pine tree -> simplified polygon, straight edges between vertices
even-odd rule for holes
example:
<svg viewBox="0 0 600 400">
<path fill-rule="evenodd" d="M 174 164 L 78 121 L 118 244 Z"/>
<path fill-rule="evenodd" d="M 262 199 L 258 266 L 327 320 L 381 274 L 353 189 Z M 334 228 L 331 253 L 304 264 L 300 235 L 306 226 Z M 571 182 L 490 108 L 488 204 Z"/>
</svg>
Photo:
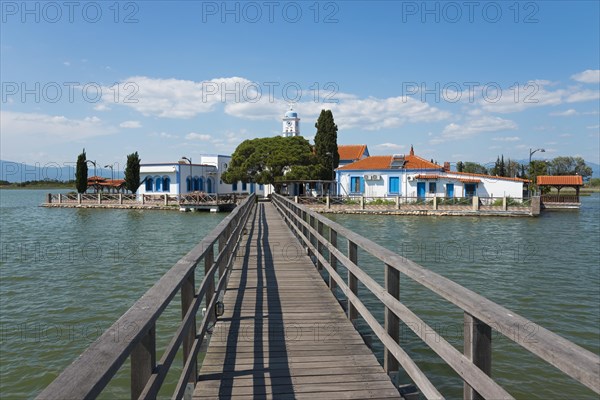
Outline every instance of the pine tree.
<svg viewBox="0 0 600 400">
<path fill-rule="evenodd" d="M 140 159 L 137 152 L 127 155 L 127 162 L 125 172 L 125 181 L 126 189 L 132 192 L 132 193 L 136 193 L 140 185 Z"/>
<path fill-rule="evenodd" d="M 507 173 L 505 164 L 503 154 L 501 157 L 499 168 L 499 173 L 498 175 L 503 177 L 507 176 Z"/>
<path fill-rule="evenodd" d="M 75 172 L 76 189 L 78 193 L 84 193 L 87 189 L 87 182 L 88 174 L 87 159 L 85 149 L 83 149 L 83 152 L 78 156 L 76 164 L 76 174 Z"/>
<path fill-rule="evenodd" d="M 457 165 L 456 166 L 457 172 L 463 172 L 464 168 L 464 163 L 462 161 L 458 161 Z"/>
<path fill-rule="evenodd" d="M 337 134 L 338 128 L 334 121 L 334 118 L 331 110 L 322 110 L 318 119 L 315 125 L 317 131 L 315 135 L 315 150 L 318 164 L 320 165 L 320 178 L 324 180 L 331 180 L 334 176 L 334 169 L 339 165 L 339 156 L 337 142 Z"/>
</svg>

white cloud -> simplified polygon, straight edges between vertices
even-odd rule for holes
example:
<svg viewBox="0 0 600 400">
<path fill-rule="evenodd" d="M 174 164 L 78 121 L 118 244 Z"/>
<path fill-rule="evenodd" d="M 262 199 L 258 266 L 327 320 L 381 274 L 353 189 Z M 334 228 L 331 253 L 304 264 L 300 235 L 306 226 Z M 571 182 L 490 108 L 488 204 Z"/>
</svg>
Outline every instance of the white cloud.
<svg viewBox="0 0 600 400">
<path fill-rule="evenodd" d="M 102 120 L 94 116 L 81 119 L 71 119 L 64 116 L 6 111 L 1 111 L 0 125 L 3 136 L 13 136 L 18 137 L 23 140 L 30 140 L 24 137 L 52 138 L 52 140 L 69 141 L 113 134 L 118 130 L 114 127 L 105 125 Z"/>
<path fill-rule="evenodd" d="M 63 64 L 64 65 L 68 67 L 72 65 L 71 64 L 69 61 L 64 61 Z"/>
<path fill-rule="evenodd" d="M 155 133 L 151 133 L 151 136 L 156 137 L 167 139 L 174 139 L 179 137 L 176 135 L 170 134 L 166 132 L 162 132 L 158 133 L 154 132 Z"/>
<path fill-rule="evenodd" d="M 584 83 L 600 83 L 600 70 L 585 70 L 585 71 L 572 75 L 571 78 L 572 79 L 579 82 Z"/>
<path fill-rule="evenodd" d="M 483 132 L 492 132 L 509 130 L 513 130 L 517 129 L 517 124 L 513 121 L 493 116 L 486 115 L 481 117 L 468 119 L 463 124 L 453 123 L 447 124 L 441 135 L 430 140 L 430 144 L 437 144 L 449 141 L 465 139 L 476 135 Z"/>
<path fill-rule="evenodd" d="M 192 132 L 188 134 L 184 137 L 188 140 L 196 140 L 207 141 L 211 139 L 211 135 L 205 134 L 201 134 L 193 132 Z"/>
<path fill-rule="evenodd" d="M 600 129 L 600 125 L 594 125 L 592 126 L 588 126 L 585 128 L 593 130 Z"/>
<path fill-rule="evenodd" d="M 391 150 L 401 150 L 406 148 L 406 145 L 401 144 L 389 143 L 381 143 L 383 144 L 379 144 L 372 146 L 376 149 Z"/>
<path fill-rule="evenodd" d="M 551 116 L 574 116 L 580 114 L 574 109 L 570 109 L 560 112 L 555 112 L 548 114 Z"/>
<path fill-rule="evenodd" d="M 131 121 L 126 121 L 122 122 L 119 126 L 122 128 L 134 129 L 141 128 L 142 126 L 140 121 L 136 121 L 130 120 Z"/>
<path fill-rule="evenodd" d="M 513 142 L 521 140 L 518 136 L 513 136 L 509 137 L 496 137 L 491 140 L 497 141 L 512 142 Z"/>
<path fill-rule="evenodd" d="M 600 98 L 600 94 L 598 91 L 583 89 L 579 86 L 570 87 L 566 89 L 559 89 L 553 90 L 547 89 L 554 85 L 546 81 L 539 80 L 535 81 L 530 81 L 525 84 L 514 87 L 503 89 L 498 97 L 488 94 L 488 98 L 479 100 L 479 105 L 485 110 L 490 112 L 505 113 L 519 112 L 531 108 L 547 106 L 554 106 L 567 103 L 573 103 L 590 101 Z"/>
<path fill-rule="evenodd" d="M 132 108 L 144 115 L 165 118 L 189 119 L 203 113 L 214 112 L 221 104 L 225 113 L 237 118 L 253 120 L 271 120 L 280 118 L 287 107 L 287 102 L 277 96 L 282 86 L 275 87 L 275 97 L 271 97 L 268 87 L 241 77 L 221 78 L 201 82 L 173 79 L 157 79 L 135 75 L 118 84 L 121 100 L 118 104 Z M 400 126 L 406 123 L 413 123 L 439 121 L 448 118 L 451 114 L 414 99 L 406 96 L 383 98 L 359 98 L 355 95 L 344 93 L 337 93 L 332 97 L 339 103 L 315 103 L 309 93 L 304 93 L 306 101 L 297 103 L 294 107 L 304 119 L 315 120 L 322 109 L 330 109 L 334 112 L 340 128 L 359 128 L 367 130 L 375 130 Z M 114 101 L 114 90 L 107 90 L 103 101 L 106 105 Z"/>
<path fill-rule="evenodd" d="M 98 103 L 94 106 L 94 110 L 99 111 L 106 111 L 110 110 L 110 107 L 103 103 Z"/>
</svg>

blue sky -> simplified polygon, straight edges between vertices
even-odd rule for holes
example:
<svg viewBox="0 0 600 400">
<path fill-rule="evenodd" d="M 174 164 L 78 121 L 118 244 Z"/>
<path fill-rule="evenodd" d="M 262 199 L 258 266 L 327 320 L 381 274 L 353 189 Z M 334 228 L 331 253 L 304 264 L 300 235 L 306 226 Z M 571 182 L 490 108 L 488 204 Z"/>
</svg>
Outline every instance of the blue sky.
<svg viewBox="0 0 600 400">
<path fill-rule="evenodd" d="M 478 2 L 365 1 L 251 2 L 150 1 L 130 2 L 41 2 L 1 2 L 1 159 L 36 164 L 73 162 L 82 147 L 99 164 L 123 165 L 126 154 L 138 150 L 143 162 L 167 162 L 208 153 L 230 154 L 243 139 L 280 134 L 282 116 L 291 100 L 300 114 L 302 135 L 312 140 L 318 111 L 331 108 L 339 128 L 339 144 L 367 143 L 372 154 L 406 153 L 413 144 L 418 155 L 440 161 L 493 162 L 500 153 L 511 159 L 527 159 L 531 148 L 545 148 L 533 158 L 575 155 L 600 163 L 600 14 L 598 1 Z"/>
</svg>

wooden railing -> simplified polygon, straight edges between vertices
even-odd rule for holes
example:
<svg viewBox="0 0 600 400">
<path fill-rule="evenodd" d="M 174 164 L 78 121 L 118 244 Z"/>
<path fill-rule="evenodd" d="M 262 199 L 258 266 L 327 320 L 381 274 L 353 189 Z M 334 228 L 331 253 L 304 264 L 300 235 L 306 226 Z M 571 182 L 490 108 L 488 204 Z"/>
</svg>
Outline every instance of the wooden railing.
<svg viewBox="0 0 600 400">
<path fill-rule="evenodd" d="M 575 195 L 542 195 L 541 197 L 542 203 L 579 203 L 580 201 L 579 196 Z"/>
<path fill-rule="evenodd" d="M 226 286 L 227 276 L 244 233 L 243 229 L 256 202 L 252 194 L 196 246 L 178 262 L 124 314 L 67 368 L 39 395 L 38 399 L 85 399 L 97 397 L 127 359 L 131 358 L 131 397 L 135 399 L 142 398 L 155 398 L 181 346 L 183 350 L 184 365 L 173 398 L 181 399 L 188 383 L 195 384 L 197 377 L 197 356 L 210 322 L 214 321 L 214 310 L 218 299 Z M 181 295 L 182 321 L 158 362 L 156 351 L 156 321 L 179 291 Z M 204 278 L 197 289 L 194 281 L 195 269 L 204 260 Z M 208 310 L 197 327 L 196 315 L 203 300 Z M 215 288 L 215 276 L 219 279 Z"/>
<path fill-rule="evenodd" d="M 495 330 L 600 395 L 600 357 L 545 329 L 509 310 L 377 244 L 285 197 L 274 195 L 272 201 L 320 268 L 325 268 L 329 275 L 329 286 L 332 290 L 337 286 L 347 298 L 348 319 L 355 319 L 359 313 L 384 346 L 384 368 L 388 371 L 395 371 L 401 366 L 427 398 L 442 398 L 442 396 L 418 366 L 399 345 L 399 321 L 403 322 L 456 372 L 464 382 L 464 399 L 512 399 L 511 395 L 490 377 L 492 360 L 492 330 Z M 401 273 L 463 310 L 464 316 L 464 353 L 459 351 L 399 300 L 400 280 Z M 385 288 L 380 285 L 360 268 L 357 255 L 359 247 L 380 261 L 385 269 Z M 359 298 L 358 282 L 362 283 L 385 307 L 384 327 L 379 323 Z M 536 341 L 522 340 L 507 333 L 514 331 L 514 326 L 536 326 Z M 348 243 L 347 253 L 338 248 L 339 236 L 345 237 Z M 347 282 L 338 272 L 339 266 L 347 268 Z M 328 232 L 328 238 L 324 234 L 326 227 Z"/>
<path fill-rule="evenodd" d="M 428 194 L 424 197 L 406 196 L 369 196 L 361 195 L 339 196 L 323 196 L 319 197 L 309 196 L 295 196 L 294 201 L 300 204 L 307 205 L 314 209 L 349 210 L 363 210 L 392 211 L 396 210 L 413 211 L 433 210 L 440 211 L 464 211 L 468 210 L 499 211 L 526 211 L 531 209 L 531 199 L 514 199 L 510 197 L 481 197 L 477 196 L 471 197 L 453 197 L 435 196 Z"/>
</svg>

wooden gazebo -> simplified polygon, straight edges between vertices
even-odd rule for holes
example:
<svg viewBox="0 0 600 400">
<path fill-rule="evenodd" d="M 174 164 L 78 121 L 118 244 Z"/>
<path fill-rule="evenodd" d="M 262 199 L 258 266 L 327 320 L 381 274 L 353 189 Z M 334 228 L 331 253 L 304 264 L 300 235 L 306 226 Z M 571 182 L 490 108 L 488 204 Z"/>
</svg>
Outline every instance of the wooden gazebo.
<svg viewBox="0 0 600 400">
<path fill-rule="evenodd" d="M 578 206 L 580 202 L 579 199 L 579 193 L 580 189 L 583 185 L 583 180 L 581 175 L 566 175 L 562 176 L 537 176 L 537 186 L 541 188 L 546 187 L 552 187 L 557 189 L 557 195 L 542 195 L 542 201 L 544 204 L 553 203 L 570 203 Z M 560 196 L 560 190 L 566 187 L 574 188 L 576 192 L 575 196 L 570 195 L 564 196 Z"/>
<path fill-rule="evenodd" d="M 125 179 L 107 179 L 103 177 L 97 176 L 93 176 L 88 178 L 87 182 L 89 187 L 93 188 L 95 193 L 104 192 L 105 188 L 107 189 L 109 193 L 112 192 L 116 193 L 125 192 Z"/>
</svg>

